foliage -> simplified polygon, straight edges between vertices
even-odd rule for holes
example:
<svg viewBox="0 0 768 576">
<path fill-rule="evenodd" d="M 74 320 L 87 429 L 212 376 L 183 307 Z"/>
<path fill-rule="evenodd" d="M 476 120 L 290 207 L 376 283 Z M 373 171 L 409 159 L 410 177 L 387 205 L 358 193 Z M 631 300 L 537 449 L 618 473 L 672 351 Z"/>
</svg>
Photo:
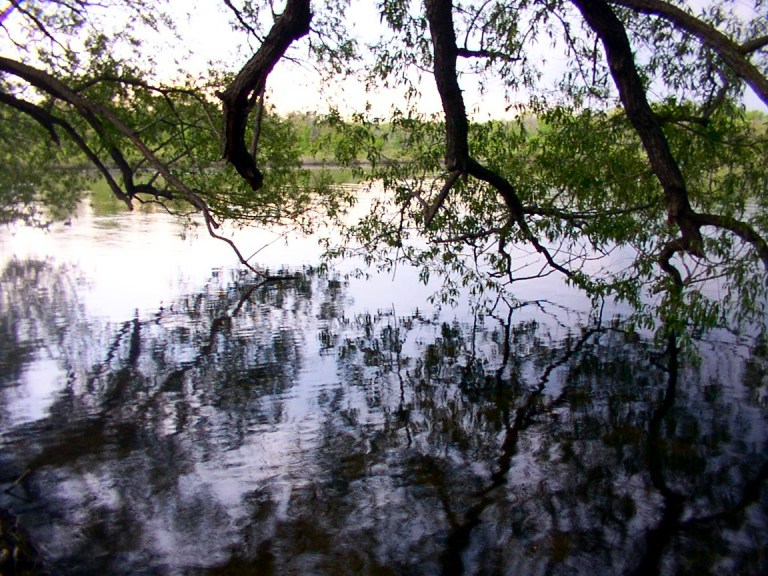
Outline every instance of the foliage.
<svg viewBox="0 0 768 576">
<path fill-rule="evenodd" d="M 471 144 L 488 166 L 514 181 L 536 235 L 546 241 L 548 249 L 575 272 L 569 280 L 592 293 L 597 306 L 606 296 L 629 302 L 637 311 L 634 321 L 642 328 L 654 328 L 661 312 L 665 322 L 698 327 L 763 321 L 765 317 L 765 273 L 761 262 L 745 243 L 718 229 L 705 236 L 708 258 L 678 257 L 688 272 L 683 296 L 669 290 L 669 277 L 657 266 L 657 255 L 674 234 L 667 217 L 662 191 L 626 118 L 620 111 L 578 111 L 557 107 L 540 116 L 535 127 L 525 118 L 509 122 L 493 121 L 471 125 Z M 526 239 L 510 221 L 508 210 L 492 187 L 471 181 L 459 182 L 425 231 L 424 226 L 429 203 L 440 192 L 443 124 L 398 117 L 390 125 L 370 127 L 371 134 L 385 128 L 404 144 L 400 158 L 381 163 L 372 170 L 374 200 L 369 214 L 352 228 L 334 256 L 360 254 L 385 269 L 393 269 L 401 259 L 421 267 L 423 279 L 436 274 L 445 278 L 444 291 L 437 296 L 447 303 L 468 287 L 472 296 L 494 300 L 500 290 L 514 293 L 514 283 L 535 276 L 552 274 L 532 252 L 520 249 Z M 704 127 L 670 122 L 667 129 L 690 186 L 692 200 L 698 209 L 723 213 L 766 234 L 765 171 L 760 159 L 766 157 L 765 117 L 754 113 L 747 116 L 738 108 L 721 109 Z M 337 155 L 338 162 L 346 162 L 372 152 L 360 150 Z M 659 114 L 685 111 L 685 107 L 667 103 L 659 106 Z M 358 132 L 357 142 L 373 141 L 362 137 Z"/>
<path fill-rule="evenodd" d="M 0 222 L 4 224 L 19 221 L 31 225 L 43 225 L 51 220 L 61 219 L 69 216 L 81 199 L 87 184 L 83 168 L 72 165 L 65 151 L 47 141 L 44 131 L 34 120 L 13 114 L 7 108 L 0 108 L 0 126 L 7 128 L 0 130 Z"/>
<path fill-rule="evenodd" d="M 6 45 L 0 64 L 1 144 L 5 161 L 0 176 L 3 220 L 39 220 L 41 205 L 55 218 L 72 210 L 83 188 L 77 172 L 61 170 L 89 162 L 124 203 L 154 202 L 177 214 L 199 213 L 214 237 L 221 222 L 297 225 L 307 231 L 332 223 L 343 224 L 341 243 L 328 243 L 329 256 L 361 254 L 369 264 L 392 269 L 405 260 L 420 267 L 423 280 L 436 273 L 445 277 L 443 301 L 455 299 L 464 285 L 475 298 L 493 300 L 524 278 L 557 275 L 590 293 L 597 305 L 609 296 L 632 304 L 637 328 L 653 328 L 659 318 L 668 329 L 701 328 L 729 321 L 764 323 L 768 266 L 766 173 L 766 117 L 739 104 L 747 88 L 768 104 L 768 25 L 762 4 L 670 3 L 659 0 L 465 2 L 386 0 L 376 4 L 380 38 L 364 41 L 349 2 L 224 2 L 237 33 L 257 48 L 239 71 L 223 67 L 171 79 L 155 74 L 162 51 L 151 51 L 147 29 L 160 37 L 174 32 L 174 7 L 148 2 L 35 1 L 15 3 L 15 12 L 0 27 Z M 326 81 L 352 76 L 375 93 L 381 86 L 401 91 L 385 119 L 363 102 L 351 116 L 336 112 L 281 117 L 264 101 L 271 72 L 282 61 L 308 58 Z M 344 217 L 357 199 L 326 170 L 307 170 L 309 160 L 338 165 L 369 181 L 369 203 L 358 222 Z M 481 98 L 494 82 L 505 89 L 508 105 L 494 120 L 478 122 L 467 111 L 466 96 L 475 89 Z M 435 81 L 442 107 L 440 115 L 425 115 L 419 108 L 426 83 Z"/>
</svg>

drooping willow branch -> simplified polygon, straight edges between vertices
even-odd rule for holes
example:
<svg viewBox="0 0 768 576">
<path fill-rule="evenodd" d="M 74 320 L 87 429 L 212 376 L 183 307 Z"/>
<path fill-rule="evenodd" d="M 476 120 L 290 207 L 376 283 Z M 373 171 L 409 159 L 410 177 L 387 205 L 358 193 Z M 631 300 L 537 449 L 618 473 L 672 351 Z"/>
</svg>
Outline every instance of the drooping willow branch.
<svg viewBox="0 0 768 576">
<path fill-rule="evenodd" d="M 525 238 L 546 260 L 549 265 L 572 279 L 576 273 L 559 264 L 531 231 L 525 219 L 525 211 L 514 186 L 502 176 L 470 157 L 468 140 L 469 126 L 463 96 L 458 81 L 456 62 L 461 50 L 457 47 L 453 18 L 453 8 L 451 0 L 426 0 L 425 5 L 434 51 L 433 70 L 444 113 L 446 125 L 446 148 L 445 159 L 446 167 L 451 173 L 451 177 L 443 188 L 437 201 L 429 211 L 430 219 L 445 200 L 451 188 L 461 174 L 467 174 L 492 186 L 503 199 L 512 218 L 519 228 Z"/>
<path fill-rule="evenodd" d="M 233 12 L 237 20 L 240 25 L 248 34 L 252 35 L 255 39 L 261 40 L 261 38 L 256 29 L 255 29 L 247 22 L 245 17 L 241 11 L 236 7 L 232 4 L 231 0 L 224 0 L 224 4 Z"/>
<path fill-rule="evenodd" d="M 748 54 L 765 46 L 768 41 L 766 37 L 757 38 L 742 45 L 736 43 L 714 27 L 676 6 L 660 0 L 611 0 L 611 3 L 633 9 L 639 12 L 660 17 L 672 23 L 675 27 L 688 33 L 697 38 L 717 53 L 728 66 L 751 87 L 766 105 L 768 105 L 768 79 L 746 58 Z"/>
<path fill-rule="evenodd" d="M 125 186 L 128 199 L 139 193 L 150 193 L 158 197 L 165 195 L 153 187 L 134 183 L 133 171 L 125 157 L 107 133 L 104 122 L 108 122 L 133 144 L 164 178 L 185 195 L 196 208 L 201 209 L 206 204 L 171 173 L 143 142 L 136 131 L 127 125 L 113 112 L 100 104 L 89 101 L 63 82 L 44 71 L 11 59 L 0 57 L 0 70 L 12 74 L 54 98 L 73 106 L 78 113 L 98 135 L 112 160 L 120 172 Z M 92 162 L 96 155 L 82 143 L 78 141 L 79 136 L 72 137 Z M 57 123 L 64 127 L 71 136 L 75 130 L 68 124 L 50 115 L 48 121 Z M 37 113 L 34 118 L 40 122 L 41 113 Z M 107 179 L 114 192 L 113 179 Z M 106 171 L 97 164 L 97 167 L 103 175 Z M 127 200 L 120 194 L 116 195 L 122 199 Z M 22 110 L 29 114 L 29 110 Z"/>
<path fill-rule="evenodd" d="M 765 268 L 768 270 L 768 242 L 750 226 L 743 222 L 734 218 L 723 215 L 696 213 L 694 216 L 695 221 L 702 226 L 710 226 L 727 230 L 734 234 L 743 241 L 751 245 L 755 249 Z"/>
<path fill-rule="evenodd" d="M 684 178 L 663 131 L 659 120 L 647 100 L 645 88 L 634 61 L 634 57 L 624 26 L 604 0 L 573 0 L 573 4 L 579 9 L 587 23 L 601 40 L 606 53 L 606 58 L 623 106 L 627 116 L 641 140 L 652 168 L 664 191 L 670 223 L 678 224 L 688 249 L 695 252 L 701 250 L 702 240 L 699 229 L 691 220 L 692 211 Z"/>
<path fill-rule="evenodd" d="M 80 134 L 71 124 L 60 118 L 55 116 L 46 109 L 34 104 L 20 99 L 10 94 L 0 92 L 0 102 L 28 115 L 46 129 L 54 143 L 60 145 L 60 139 L 55 127 L 61 127 L 81 150 L 104 178 L 113 193 L 126 204 L 129 210 L 133 208 L 130 194 L 125 194 L 113 177 L 111 173 L 98 156 L 88 145 Z"/>
<path fill-rule="evenodd" d="M 229 244 L 242 264 L 258 275 L 259 271 L 249 264 L 233 241 L 216 233 L 219 225 L 214 218 L 206 201 L 194 190 L 188 186 L 161 161 L 141 138 L 138 132 L 121 120 L 119 116 L 105 106 L 91 101 L 82 96 L 63 82 L 43 71 L 23 63 L 0 56 L 0 69 L 21 79 L 50 96 L 72 106 L 104 142 L 110 155 L 126 177 L 133 176 L 130 167 L 124 157 L 106 133 L 105 121 L 129 142 L 172 188 L 179 192 L 182 198 L 202 214 L 207 229 L 210 235 Z M 26 111 L 16 105 L 17 109 L 24 111 L 40 122 L 50 133 L 50 128 L 54 123 L 66 128 L 66 123 L 60 123 L 53 115 L 46 116 L 28 106 Z M 151 186 L 133 184 L 132 193 L 149 192 L 157 196 L 165 195 Z M 83 149 L 91 160 L 96 159 L 102 173 L 108 172 L 99 159 L 93 154 Z M 84 143 L 78 135 L 74 140 L 83 148 Z M 110 186 L 114 185 L 114 180 L 109 178 Z"/>
<path fill-rule="evenodd" d="M 636 67 L 630 43 L 623 25 L 606 2 L 602 0 L 573 0 L 573 4 L 578 8 L 587 23 L 603 44 L 609 68 L 627 116 L 640 138 L 652 168 L 664 191 L 670 224 L 677 224 L 683 236 L 667 243 L 658 258 L 660 267 L 671 278 L 674 285 L 679 288 L 683 283 L 681 274 L 670 261 L 677 252 L 687 251 L 701 255 L 703 241 L 699 228 L 692 220 L 692 211 L 684 178 L 671 150 L 658 118 L 651 108 L 646 96 L 645 88 Z"/>
<path fill-rule="evenodd" d="M 610 70 L 627 116 L 641 140 L 652 168 L 664 191 L 670 223 L 676 223 L 682 236 L 668 243 L 659 256 L 660 266 L 673 278 L 675 284 L 682 284 L 680 275 L 670 262 L 676 252 L 687 252 L 703 257 L 703 243 L 700 228 L 707 225 L 729 230 L 754 247 L 766 268 L 768 270 L 768 246 L 763 238 L 746 223 L 728 218 L 696 213 L 691 206 L 685 181 L 677 161 L 672 152 L 658 117 L 651 108 L 646 96 L 646 91 L 637 69 L 625 27 L 605 0 L 571 0 L 603 44 Z M 662 4 L 654 0 L 621 0 L 628 2 Z"/>
<path fill-rule="evenodd" d="M 195 101 L 200 105 L 212 135 L 217 139 L 221 136 L 221 132 L 212 113 L 213 105 L 197 90 L 181 87 L 156 85 L 139 78 L 123 75 L 101 74 L 79 84 L 73 88 L 76 92 L 81 93 L 94 86 L 104 83 L 114 84 L 120 86 L 129 86 L 143 89 L 163 96 L 179 121 L 183 120 L 175 110 L 173 102 L 170 97 L 176 95 L 185 96 Z"/>
<path fill-rule="evenodd" d="M 486 49 L 483 48 L 479 49 L 459 48 L 457 52 L 458 56 L 465 58 L 483 58 L 501 60 L 507 62 L 517 62 L 521 60 L 521 57 L 513 56 L 507 53 L 499 51 Z"/>
<path fill-rule="evenodd" d="M 749 54 L 756 51 L 768 46 L 768 35 L 764 35 L 747 41 L 739 46 L 739 51 L 743 54 Z"/>
</svg>

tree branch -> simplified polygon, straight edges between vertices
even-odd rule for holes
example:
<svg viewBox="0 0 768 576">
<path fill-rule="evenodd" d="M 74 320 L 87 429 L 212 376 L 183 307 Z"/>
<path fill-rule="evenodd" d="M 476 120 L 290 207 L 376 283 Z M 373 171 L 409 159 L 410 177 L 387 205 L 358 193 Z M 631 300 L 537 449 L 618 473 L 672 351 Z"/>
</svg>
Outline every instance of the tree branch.
<svg viewBox="0 0 768 576">
<path fill-rule="evenodd" d="M 469 155 L 468 140 L 468 122 L 462 93 L 457 80 L 456 67 L 458 52 L 452 16 L 452 4 L 450 0 L 425 0 L 426 14 L 433 43 L 434 57 L 433 69 L 438 91 L 440 95 L 446 123 L 446 152 L 445 159 L 447 171 L 459 170 L 465 171 Z"/>
<path fill-rule="evenodd" d="M 676 290 L 682 289 L 684 283 L 680 271 L 670 262 L 676 253 L 685 251 L 685 244 L 681 238 L 676 238 L 666 244 L 660 253 L 657 259 L 661 268 L 671 279 Z"/>
<path fill-rule="evenodd" d="M 743 43 L 739 46 L 739 50 L 741 53 L 746 55 L 759 50 L 767 46 L 768 46 L 768 35 L 758 37 L 750 40 Z"/>
<path fill-rule="evenodd" d="M 457 78 L 456 65 L 458 52 L 454 27 L 451 0 L 425 0 L 426 12 L 433 44 L 434 56 L 434 74 L 443 107 L 446 124 L 446 166 L 452 173 L 438 199 L 442 203 L 460 174 L 465 173 L 489 184 L 501 195 L 513 219 L 520 229 L 524 237 L 546 260 L 551 267 L 572 278 L 574 273 L 557 263 L 547 249 L 542 245 L 531 231 L 525 219 L 523 206 L 512 184 L 500 175 L 471 158 L 469 154 L 468 136 L 469 126 L 462 93 Z"/>
<path fill-rule="evenodd" d="M 550 266 L 570 278 L 575 278 L 574 272 L 557 263 L 549 251 L 541 244 L 536 236 L 531 231 L 524 217 L 525 210 L 512 184 L 500 175 L 477 162 L 473 159 L 469 158 L 467 162 L 467 173 L 493 186 L 502 197 L 513 219 L 528 242 L 533 246 L 536 251 L 542 255 Z"/>
<path fill-rule="evenodd" d="M 0 91 L 0 103 L 8 105 L 26 114 L 31 117 L 43 127 L 49 134 L 56 145 L 62 144 L 55 128 L 56 121 L 48 111 L 34 104 L 20 99 L 10 94 Z"/>
<path fill-rule="evenodd" d="M 109 170 L 94 151 L 90 148 L 80 134 L 67 122 L 53 115 L 47 110 L 34 104 L 21 100 L 12 95 L 0 91 L 0 102 L 10 106 L 30 116 L 44 127 L 50 134 L 56 145 L 61 144 L 54 126 L 58 126 L 66 131 L 69 136 L 82 151 L 105 179 L 113 193 L 126 204 L 129 210 L 133 209 L 130 196 L 125 194 L 113 177 Z"/>
<path fill-rule="evenodd" d="M 512 55 L 499 51 L 483 49 L 476 49 L 476 50 L 465 48 L 457 48 L 457 54 L 459 57 L 470 58 L 486 58 L 502 60 L 509 62 L 521 61 L 521 58 L 512 56 Z"/>
<path fill-rule="evenodd" d="M 650 209 L 657 205 L 658 201 L 653 201 L 625 208 L 621 208 L 605 210 L 598 212 L 593 210 L 581 212 L 572 212 L 553 207 L 539 206 L 535 204 L 524 206 L 524 213 L 528 215 L 549 216 L 553 216 L 563 220 L 572 222 L 600 218 L 608 216 L 614 216 L 630 214 Z"/>
<path fill-rule="evenodd" d="M 703 245 L 700 226 L 714 226 L 731 231 L 754 248 L 768 270 L 768 244 L 755 230 L 745 223 L 725 216 L 697 213 L 691 208 L 684 179 L 663 132 L 660 121 L 651 109 L 646 98 L 644 87 L 637 71 L 626 31 L 608 4 L 602 0 L 572 0 L 603 44 L 611 72 L 627 115 L 641 139 L 653 169 L 664 190 L 670 221 L 677 223 L 683 237 L 668 242 L 658 257 L 661 266 L 677 286 L 683 285 L 679 271 L 670 263 L 674 254 L 685 251 L 702 257 Z M 723 58 L 737 50 L 735 44 L 713 28 L 677 8 L 656 0 L 612 0 L 614 3 L 644 11 L 663 15 L 709 44 L 717 44 Z M 741 63 L 747 61 L 738 56 Z"/>
<path fill-rule="evenodd" d="M 572 0 L 588 24 L 600 39 L 604 47 L 611 74 L 618 90 L 621 101 L 629 119 L 642 142 L 652 168 L 664 190 L 670 223 L 676 223 L 680 229 L 685 246 L 689 252 L 700 255 L 703 242 L 698 227 L 692 220 L 693 211 L 690 205 L 686 185 L 678 164 L 673 155 L 658 118 L 649 105 L 644 86 L 636 67 L 631 47 L 624 26 L 604 0 Z M 625 0 L 632 3 L 637 0 Z"/>
<path fill-rule="evenodd" d="M 694 217 L 697 223 L 702 226 L 711 226 L 727 230 L 738 236 L 742 240 L 750 244 L 755 249 L 765 268 L 768 272 L 768 242 L 746 223 L 727 216 L 712 214 L 702 214 L 696 213 Z M 768 283 L 768 276 L 765 281 Z"/>
<path fill-rule="evenodd" d="M 232 11 L 240 24 L 246 32 L 258 39 L 261 40 L 260 36 L 255 29 L 246 22 L 241 11 L 236 7 L 232 4 L 231 0 L 224 0 L 224 4 Z"/>
<path fill-rule="evenodd" d="M 288 0 L 284 12 L 279 16 L 259 49 L 245 65 L 224 92 L 217 93 L 223 104 L 224 122 L 224 159 L 232 163 L 238 172 L 255 191 L 263 186 L 263 176 L 256 164 L 245 142 L 245 134 L 248 117 L 254 105 L 254 94 L 258 94 L 264 89 L 268 75 L 293 42 L 308 34 L 311 19 L 310 0 Z"/>
<path fill-rule="evenodd" d="M 464 243 L 470 243 L 478 240 L 482 240 L 497 234 L 501 235 L 505 232 L 505 228 L 497 227 L 490 227 L 480 232 L 462 234 L 445 238 L 440 238 L 433 240 L 434 243 L 439 244 L 449 244 L 461 242 Z"/>
<path fill-rule="evenodd" d="M 455 184 L 462 173 L 460 170 L 455 170 L 450 175 L 444 184 L 437 198 L 431 206 L 425 207 L 424 222 L 424 227 L 429 228 L 436 214 L 445 202 L 450 191 Z"/>
<path fill-rule="evenodd" d="M 101 119 L 106 120 L 141 153 L 171 187 L 179 191 L 187 202 L 201 212 L 210 235 L 225 242 L 231 246 L 242 264 L 255 273 L 260 274 L 244 257 L 232 241 L 213 232 L 220 226 L 215 220 L 208 205 L 200 195 L 181 181 L 150 149 L 134 129 L 123 122 L 118 115 L 100 104 L 88 101 L 62 82 L 43 71 L 22 63 L 0 56 L 0 70 L 6 71 L 24 80 L 41 90 L 73 106 L 77 111 L 107 143 L 113 158 L 118 154 L 117 148 L 108 144 L 109 140 L 104 134 Z M 140 185 L 134 188 L 134 192 L 147 192 L 161 196 L 161 192 L 149 185 Z"/>
<path fill-rule="evenodd" d="M 82 92 L 93 86 L 103 82 L 115 83 L 144 89 L 150 92 L 155 92 L 165 97 L 171 108 L 173 108 L 169 95 L 180 95 L 187 96 L 199 103 L 205 116 L 212 134 L 218 139 L 221 137 L 221 130 L 217 125 L 211 114 L 212 103 L 204 97 L 197 91 L 192 89 L 174 86 L 158 86 L 137 78 L 107 74 L 104 74 L 87 80 L 73 88 L 77 93 Z M 180 116 L 174 111 L 176 117 Z"/>
<path fill-rule="evenodd" d="M 67 51 L 66 47 L 59 42 L 47 28 L 43 22 L 27 9 L 21 7 L 21 1 L 10 3 L 17 8 L 19 12 L 31 20 L 37 29 L 45 36 L 49 39 L 51 43 L 56 45 L 66 52 Z"/>
<path fill-rule="evenodd" d="M 250 152 L 254 162 L 258 162 L 258 147 L 260 139 L 265 106 L 265 87 L 262 87 L 261 91 L 258 95 L 258 100 L 256 118 L 254 123 L 252 143 Z"/>
<path fill-rule="evenodd" d="M 767 44 L 768 38 L 758 38 L 740 46 L 718 30 L 709 24 L 673 5 L 660 0 L 609 0 L 614 4 L 626 7 L 643 13 L 660 17 L 670 22 L 676 27 L 692 35 L 708 46 L 718 54 L 728 66 L 752 88 L 766 105 L 768 105 L 768 79 L 744 56 L 749 53 Z"/>
</svg>

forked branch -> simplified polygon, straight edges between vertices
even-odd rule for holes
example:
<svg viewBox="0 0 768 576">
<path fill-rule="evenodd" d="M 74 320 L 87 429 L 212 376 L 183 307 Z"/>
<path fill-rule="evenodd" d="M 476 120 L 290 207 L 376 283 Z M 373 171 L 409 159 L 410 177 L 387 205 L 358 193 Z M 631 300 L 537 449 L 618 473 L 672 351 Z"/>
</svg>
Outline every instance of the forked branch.
<svg viewBox="0 0 768 576">
<path fill-rule="evenodd" d="M 611 3 L 633 9 L 639 12 L 660 17 L 672 23 L 675 27 L 688 33 L 697 38 L 717 53 L 728 66 L 751 87 L 764 103 L 768 106 L 768 79 L 746 58 L 750 53 L 763 47 L 768 43 L 768 37 L 761 37 L 740 45 L 735 42 L 714 27 L 676 6 L 660 0 L 611 0 Z"/>
<path fill-rule="evenodd" d="M 668 243 L 659 256 L 659 262 L 663 270 L 669 274 L 677 286 L 683 282 L 680 274 L 670 263 L 675 253 L 684 252 L 702 256 L 703 244 L 700 228 L 704 226 L 713 226 L 730 231 L 752 246 L 768 271 L 768 244 L 755 230 L 745 223 L 728 217 L 697 213 L 691 207 L 684 178 L 663 131 L 658 117 L 651 108 L 647 100 L 645 88 L 636 67 L 633 54 L 624 26 L 605 0 L 572 0 L 588 24 L 601 40 L 611 72 L 626 114 L 642 142 L 653 170 L 664 189 L 670 223 L 676 223 L 681 231 L 681 237 Z M 678 9 L 656 0 L 612 0 L 616 3 L 644 11 L 655 10 L 675 18 L 681 27 L 698 31 L 703 42 L 716 42 L 724 59 L 738 49 L 732 42 L 700 21 Z"/>
<path fill-rule="evenodd" d="M 499 193 L 523 236 L 539 253 L 543 255 L 550 266 L 569 277 L 575 277 L 574 272 L 557 263 L 551 254 L 539 241 L 526 222 L 523 206 L 513 185 L 502 176 L 470 157 L 468 139 L 469 126 L 463 96 L 458 82 L 456 62 L 460 52 L 457 47 L 453 19 L 453 8 L 451 0 L 425 0 L 426 12 L 433 44 L 434 56 L 434 74 L 444 113 L 446 125 L 446 168 L 451 171 L 451 176 L 446 183 L 437 201 L 429 212 L 429 222 L 434 216 L 434 212 L 442 205 L 451 189 L 461 174 L 467 174 L 492 186 Z"/>
<path fill-rule="evenodd" d="M 223 103 L 224 123 L 224 144 L 223 157 L 232 164 L 254 191 L 260 189 L 263 184 L 263 176 L 250 152 L 245 139 L 249 115 L 256 103 L 259 94 L 264 90 L 268 76 L 293 42 L 306 35 L 309 31 L 311 19 L 310 0 L 288 0 L 284 12 L 279 16 L 259 49 L 245 65 L 225 91 L 217 94 Z"/>
</svg>

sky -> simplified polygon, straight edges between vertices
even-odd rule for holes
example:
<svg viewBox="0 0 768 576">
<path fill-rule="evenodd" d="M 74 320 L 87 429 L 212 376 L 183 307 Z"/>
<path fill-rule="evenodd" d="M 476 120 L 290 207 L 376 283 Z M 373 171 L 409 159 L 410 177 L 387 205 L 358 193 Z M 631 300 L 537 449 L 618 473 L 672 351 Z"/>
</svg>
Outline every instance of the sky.
<svg viewBox="0 0 768 576">
<path fill-rule="evenodd" d="M 168 0 L 172 13 L 176 15 L 176 24 L 182 41 L 169 43 L 166 37 L 148 37 L 147 41 L 158 62 L 157 70 L 160 75 L 172 76 L 177 68 L 174 60 L 179 60 L 185 69 L 205 73 L 211 61 L 217 61 L 229 70 L 236 71 L 246 62 L 256 48 L 242 45 L 242 35 L 232 33 L 229 22 L 232 14 L 221 0 Z M 311 68 L 287 61 L 280 62 L 270 76 L 268 86 L 268 100 L 280 113 L 299 112 L 324 112 L 335 106 L 344 116 L 361 109 L 366 102 L 370 104 L 372 114 L 387 118 L 390 105 L 394 102 L 404 108 L 405 102 L 398 92 L 380 87 L 367 93 L 361 80 L 350 79 L 333 86 L 321 86 L 320 76 Z M 513 116 L 514 109 L 510 110 L 500 81 L 490 81 L 483 92 L 479 90 L 476 78 L 464 75 L 461 80 L 468 114 L 475 120 Z M 353 0 L 347 12 L 348 21 L 355 23 L 351 28 L 362 44 L 377 41 L 382 28 L 376 3 L 370 0 Z M 564 56 L 544 46 L 537 53 L 540 57 L 545 82 L 550 84 L 557 80 L 565 68 Z M 440 101 L 434 82 L 430 76 L 426 75 L 420 85 L 422 96 L 416 109 L 425 114 L 441 113 Z M 0 0 L 0 18 L 5 18 L 7 26 L 12 26 L 19 16 L 8 9 L 11 5 L 7 0 Z M 744 101 L 747 108 L 768 111 L 768 107 L 749 89 Z M 737 0 L 736 9 L 745 14 L 752 10 L 746 0 Z M 5 53 L 8 48 L 0 39 L 0 53 Z M 520 101 L 528 97 L 524 94 L 520 94 Z"/>
<path fill-rule="evenodd" d="M 381 88 L 375 93 L 367 93 L 361 81 L 349 80 L 335 87 L 323 86 L 319 75 L 311 68 L 287 61 L 279 63 L 270 75 L 268 83 L 268 99 L 281 113 L 326 111 L 334 106 L 347 115 L 358 109 L 361 102 L 371 101 L 375 107 L 374 112 L 385 114 L 389 103 L 398 96 Z M 233 70 L 239 69 L 252 54 L 246 46 L 239 46 L 235 43 L 221 40 L 232 35 L 229 24 L 230 13 L 221 2 L 195 0 L 191 11 L 178 24 L 181 34 L 195 39 L 197 48 L 186 61 L 193 67 L 204 71 L 208 60 L 219 60 L 232 65 Z M 356 1 L 350 9 L 350 17 L 353 21 L 365 23 L 355 29 L 374 30 L 378 27 L 378 14 L 372 9 L 373 3 Z M 431 83 L 424 86 L 423 112 L 431 113 L 440 111 L 440 103 L 436 88 Z M 172 0 L 179 8 L 179 14 L 187 11 L 189 4 L 183 0 Z M 375 39 L 372 34 L 367 40 L 371 41 Z"/>
<path fill-rule="evenodd" d="M 373 92 L 366 92 L 363 81 L 351 79 L 334 86 L 325 86 L 321 90 L 321 79 L 312 69 L 284 60 L 271 72 L 268 84 L 268 97 L 280 113 L 325 111 L 334 106 L 344 114 L 360 111 L 361 103 L 370 102 L 374 114 L 386 116 L 392 101 L 405 106 L 398 92 L 381 87 Z M 230 13 L 222 2 L 170 0 L 179 6 L 178 13 L 191 12 L 178 23 L 181 33 L 195 39 L 197 48 L 188 63 L 203 70 L 208 59 L 218 59 L 224 62 L 237 64 L 232 68 L 237 69 L 245 63 L 253 52 L 221 40 L 231 35 L 229 24 Z M 479 120 L 512 114 L 503 113 L 509 104 L 505 99 L 501 82 L 489 82 L 484 93 L 480 92 L 473 78 L 465 76 L 462 81 L 468 114 Z M 371 43 L 378 40 L 382 28 L 376 2 L 368 0 L 353 0 L 347 13 L 349 21 L 356 23 L 352 28 L 361 43 Z M 440 99 L 433 79 L 426 75 L 420 86 L 422 95 L 417 108 L 423 114 L 441 113 Z M 557 65 L 556 56 L 551 55 L 547 63 L 551 72 L 563 68 Z"/>
<path fill-rule="evenodd" d="M 402 98 L 394 91 L 381 88 L 368 93 L 360 80 L 349 80 L 335 87 L 326 87 L 321 91 L 321 82 L 314 70 L 289 62 L 281 62 L 270 75 L 268 97 L 280 113 L 324 111 L 335 106 L 345 115 L 360 110 L 361 103 L 370 102 L 374 114 L 386 116 L 391 102 L 402 103 Z M 237 70 L 253 52 L 221 39 L 231 37 L 229 25 L 230 12 L 221 1 L 201 0 L 170 0 L 179 7 L 179 12 L 192 12 L 180 25 L 183 34 L 190 34 L 198 47 L 193 57 L 197 65 L 204 65 L 207 57 L 233 64 Z M 508 110 L 510 102 L 506 99 L 501 81 L 487 83 L 485 92 L 480 92 L 475 77 L 463 76 L 461 81 L 468 114 L 476 120 L 513 116 L 514 110 Z M 356 23 L 351 29 L 358 35 L 360 43 L 377 41 L 382 28 L 376 2 L 368 0 L 353 0 L 347 13 L 349 21 Z M 564 56 L 543 45 L 539 51 L 544 82 L 551 83 L 556 81 L 565 69 Z M 426 76 L 420 86 L 422 97 L 418 106 L 419 111 L 428 114 L 441 112 L 439 96 L 432 78 Z M 757 109 L 768 113 L 768 107 L 748 88 L 744 102 L 748 109 Z M 746 18 L 752 14 L 751 1 L 737 0 L 735 6 Z M 521 94 L 521 100 L 528 97 Z"/>
</svg>

